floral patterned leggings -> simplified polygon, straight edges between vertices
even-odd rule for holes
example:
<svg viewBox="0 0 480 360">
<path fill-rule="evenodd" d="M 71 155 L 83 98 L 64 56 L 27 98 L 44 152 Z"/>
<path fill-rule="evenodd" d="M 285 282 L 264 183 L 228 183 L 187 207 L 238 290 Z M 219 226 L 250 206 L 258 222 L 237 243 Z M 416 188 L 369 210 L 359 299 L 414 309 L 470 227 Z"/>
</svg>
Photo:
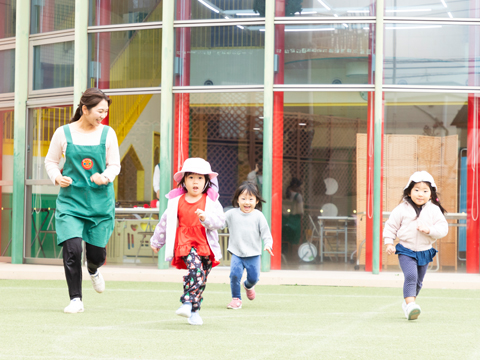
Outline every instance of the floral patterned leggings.
<svg viewBox="0 0 480 360">
<path fill-rule="evenodd" d="M 183 285 L 184 293 L 179 300 L 183 303 L 188 302 L 192 302 L 192 311 L 200 310 L 203 299 L 202 295 L 205 289 L 208 275 L 212 268 L 212 262 L 208 256 L 199 256 L 195 248 L 192 247 L 189 255 L 182 258 L 187 266 L 188 274 L 183 277 L 184 281 Z"/>
</svg>

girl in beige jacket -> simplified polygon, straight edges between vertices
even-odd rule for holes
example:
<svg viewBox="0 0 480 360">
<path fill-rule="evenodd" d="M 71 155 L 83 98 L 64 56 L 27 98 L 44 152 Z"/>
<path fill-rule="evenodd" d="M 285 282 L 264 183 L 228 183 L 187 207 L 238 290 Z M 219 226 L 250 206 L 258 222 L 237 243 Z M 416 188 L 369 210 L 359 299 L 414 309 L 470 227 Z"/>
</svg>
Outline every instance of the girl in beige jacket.
<svg viewBox="0 0 480 360">
<path fill-rule="evenodd" d="M 421 312 L 421 308 L 415 302 L 421 288 L 429 264 L 433 259 L 438 251 L 431 246 L 435 241 L 446 236 L 448 232 L 448 224 L 444 216 L 445 210 L 441 205 L 438 198 L 436 185 L 432 176 L 426 170 L 413 173 L 404 189 L 402 202 L 393 210 L 385 225 L 383 233 L 384 242 L 387 246 L 386 251 L 388 255 L 394 254 L 398 255 L 400 265 L 405 277 L 403 291 L 405 302 L 401 305 L 408 320 L 416 320 Z M 398 237 L 400 242 L 394 247 L 394 240 Z"/>
</svg>

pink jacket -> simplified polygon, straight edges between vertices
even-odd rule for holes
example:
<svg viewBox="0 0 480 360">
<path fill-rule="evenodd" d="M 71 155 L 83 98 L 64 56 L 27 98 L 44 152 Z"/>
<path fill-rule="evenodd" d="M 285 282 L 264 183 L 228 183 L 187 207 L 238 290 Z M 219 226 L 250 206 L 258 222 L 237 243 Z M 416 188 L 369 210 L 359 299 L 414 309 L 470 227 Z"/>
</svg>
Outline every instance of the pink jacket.
<svg viewBox="0 0 480 360">
<path fill-rule="evenodd" d="M 183 189 L 175 189 L 165 196 L 169 199 L 168 206 L 156 227 L 153 235 L 150 240 L 151 245 L 159 249 L 166 245 L 165 257 L 165 261 L 171 261 L 173 258 L 176 233 L 178 222 L 178 203 L 181 196 L 187 192 Z M 205 210 L 206 216 L 205 222 L 200 222 L 206 229 L 207 240 L 216 260 L 220 260 L 222 257 L 219 243 L 217 230 L 225 227 L 225 216 L 222 206 L 218 200 L 218 194 L 211 187 L 207 192 L 207 197 Z"/>
<path fill-rule="evenodd" d="M 432 243 L 441 238 L 445 237 L 448 232 L 448 224 L 445 217 L 438 206 L 429 201 L 424 206 L 418 218 L 416 220 L 416 213 L 413 206 L 404 201 L 396 207 L 395 207 L 386 223 L 384 227 L 383 236 L 385 244 L 393 244 L 396 237 L 398 237 L 402 245 L 407 248 L 414 251 L 424 251 L 432 248 Z M 417 227 L 421 224 L 430 228 L 430 233 L 426 234 L 417 230 Z"/>
</svg>

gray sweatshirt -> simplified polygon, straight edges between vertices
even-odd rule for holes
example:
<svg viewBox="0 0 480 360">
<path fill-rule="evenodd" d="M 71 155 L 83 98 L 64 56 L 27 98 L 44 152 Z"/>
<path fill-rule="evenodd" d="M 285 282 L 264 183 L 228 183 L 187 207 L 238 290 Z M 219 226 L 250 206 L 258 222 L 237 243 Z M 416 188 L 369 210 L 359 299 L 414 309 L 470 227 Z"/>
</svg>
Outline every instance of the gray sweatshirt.
<svg viewBox="0 0 480 360">
<path fill-rule="evenodd" d="M 256 209 L 255 209 L 250 213 L 244 213 L 238 208 L 234 208 L 226 212 L 226 226 L 228 226 L 230 236 L 229 241 L 228 251 L 233 254 L 239 257 L 248 257 L 261 255 L 263 249 L 262 244 L 262 239 L 265 247 L 272 248 L 273 242 L 272 236 L 266 219 L 262 212 Z"/>
</svg>

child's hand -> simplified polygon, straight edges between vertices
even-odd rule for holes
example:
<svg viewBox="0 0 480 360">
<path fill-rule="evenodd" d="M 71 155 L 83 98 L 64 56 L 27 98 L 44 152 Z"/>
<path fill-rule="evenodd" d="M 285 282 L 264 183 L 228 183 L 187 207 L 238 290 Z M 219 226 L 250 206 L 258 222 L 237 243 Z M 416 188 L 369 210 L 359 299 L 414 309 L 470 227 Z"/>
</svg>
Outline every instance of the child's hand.
<svg viewBox="0 0 480 360">
<path fill-rule="evenodd" d="M 203 210 L 199 209 L 198 208 L 195 212 L 195 213 L 199 218 L 201 221 L 205 221 L 206 218 L 205 213 Z"/>
<path fill-rule="evenodd" d="M 266 251 L 272 256 L 274 256 L 273 252 L 271 251 L 273 250 L 267 247 L 266 248 L 265 246 L 264 251 Z"/>
<path fill-rule="evenodd" d="M 430 233 L 430 229 L 427 226 L 423 225 L 419 225 L 417 228 L 417 230 L 426 234 L 429 234 Z"/>
<path fill-rule="evenodd" d="M 388 244 L 386 249 L 386 253 L 389 255 L 391 255 L 395 254 L 396 250 L 394 245 L 390 244 Z"/>
<path fill-rule="evenodd" d="M 156 255 L 158 252 L 160 250 L 152 245 L 150 245 L 151 248 L 154 252 Z"/>
</svg>

